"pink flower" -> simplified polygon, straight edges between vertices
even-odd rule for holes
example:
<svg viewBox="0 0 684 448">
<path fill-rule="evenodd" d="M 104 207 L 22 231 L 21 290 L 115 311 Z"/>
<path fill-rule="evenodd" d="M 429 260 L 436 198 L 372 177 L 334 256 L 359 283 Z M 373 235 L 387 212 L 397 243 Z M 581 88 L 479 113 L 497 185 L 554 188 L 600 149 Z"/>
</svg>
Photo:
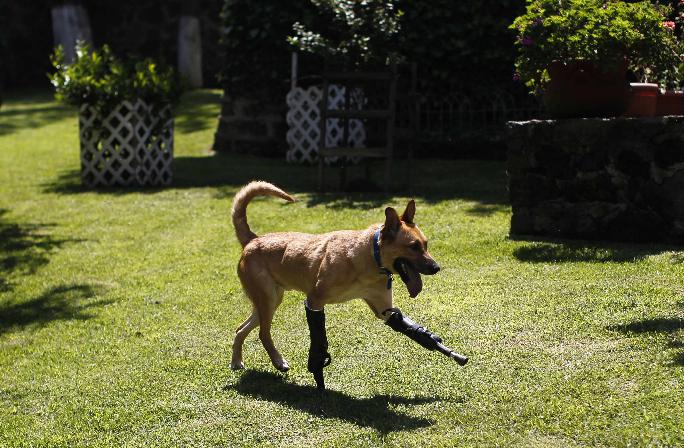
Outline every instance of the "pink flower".
<svg viewBox="0 0 684 448">
<path fill-rule="evenodd" d="M 674 31 L 675 27 L 676 26 L 674 21 L 666 21 L 662 23 L 664 27 L 671 31 Z"/>
<path fill-rule="evenodd" d="M 528 36 L 522 36 L 520 40 L 522 46 L 529 46 L 533 45 L 534 42 L 532 38 Z"/>
<path fill-rule="evenodd" d="M 515 82 L 519 82 L 521 78 L 520 77 L 519 73 L 515 72 L 512 77 L 513 81 Z"/>
</svg>

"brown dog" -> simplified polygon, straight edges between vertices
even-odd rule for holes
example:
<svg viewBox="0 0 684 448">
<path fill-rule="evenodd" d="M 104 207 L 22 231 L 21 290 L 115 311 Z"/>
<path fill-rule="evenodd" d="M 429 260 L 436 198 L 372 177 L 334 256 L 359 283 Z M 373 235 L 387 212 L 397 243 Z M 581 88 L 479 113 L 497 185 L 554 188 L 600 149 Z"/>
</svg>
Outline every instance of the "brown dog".
<svg viewBox="0 0 684 448">
<path fill-rule="evenodd" d="M 265 182 L 251 182 L 237 193 L 233 201 L 232 218 L 237 237 L 244 249 L 238 267 L 238 274 L 245 291 L 253 305 L 252 315 L 238 327 L 234 341 L 231 368 L 237 369 L 243 368 L 242 351 L 245 338 L 256 326 L 260 326 L 259 336 L 275 368 L 286 372 L 290 367 L 274 345 L 270 330 L 275 311 L 280 304 L 285 290 L 299 290 L 307 295 L 307 307 L 313 310 L 321 310 L 328 304 L 344 302 L 356 298 L 363 299 L 378 318 L 387 321 L 393 308 L 390 272 L 398 274 L 406 286 L 411 297 L 416 297 L 422 288 L 421 274 L 435 274 L 440 268 L 428 252 L 428 240 L 414 223 L 415 203 L 412 199 L 401 216 L 391 207 L 386 208 L 384 224 L 374 224 L 362 231 L 343 230 L 317 235 L 293 232 L 275 233 L 258 236 L 250 230 L 246 216 L 247 205 L 256 196 L 265 195 L 276 196 L 294 203 L 294 198 L 275 186 Z M 378 255 L 374 255 L 374 243 Z"/>
</svg>

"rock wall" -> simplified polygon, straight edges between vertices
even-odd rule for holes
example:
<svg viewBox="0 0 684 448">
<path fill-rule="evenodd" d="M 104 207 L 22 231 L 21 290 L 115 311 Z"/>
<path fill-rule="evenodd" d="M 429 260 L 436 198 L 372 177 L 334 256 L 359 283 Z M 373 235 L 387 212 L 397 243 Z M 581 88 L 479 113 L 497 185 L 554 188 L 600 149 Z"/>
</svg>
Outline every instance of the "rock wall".
<svg viewBox="0 0 684 448">
<path fill-rule="evenodd" d="M 541 120 L 508 123 L 508 155 L 509 193 L 512 206 L 511 235 L 537 235 L 553 237 L 684 244 L 684 116 L 640 118 Z"/>
<path fill-rule="evenodd" d="M 287 148 L 285 136 L 287 129 L 285 118 L 286 111 L 284 99 L 276 104 L 271 101 L 243 98 L 234 98 L 224 93 L 221 100 L 221 113 L 213 147 L 215 151 L 221 152 L 232 151 L 270 157 L 284 157 Z"/>
</svg>

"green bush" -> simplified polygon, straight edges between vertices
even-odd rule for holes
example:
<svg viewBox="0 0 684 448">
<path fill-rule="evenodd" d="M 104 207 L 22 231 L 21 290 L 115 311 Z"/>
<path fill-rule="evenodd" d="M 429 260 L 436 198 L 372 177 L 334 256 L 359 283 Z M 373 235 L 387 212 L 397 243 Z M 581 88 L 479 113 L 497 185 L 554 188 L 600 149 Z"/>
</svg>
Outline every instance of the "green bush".
<svg viewBox="0 0 684 448">
<path fill-rule="evenodd" d="M 526 12 L 517 18 L 510 27 L 518 33 L 516 44 L 519 51 L 515 66 L 520 79 L 534 92 L 539 92 L 548 80 L 547 66 L 554 61 L 568 62 L 579 59 L 595 61 L 601 67 L 607 69 L 618 65 L 627 60 L 629 67 L 641 80 L 654 82 L 672 76 L 679 63 L 679 44 L 672 29 L 665 20 L 670 8 L 646 2 L 627 3 L 620 1 L 590 0 L 528 0 Z"/>
<path fill-rule="evenodd" d="M 489 0 L 467 1 L 439 0 L 398 0 L 398 7 L 402 12 L 399 44 L 405 59 L 417 63 L 426 89 L 442 91 L 448 88 L 462 91 L 485 90 L 493 86 L 504 89 L 516 87 L 511 80 L 511 68 L 516 53 L 512 42 L 514 34 L 509 28 L 510 22 L 524 10 L 524 0 Z"/>
<path fill-rule="evenodd" d="M 282 99 L 288 87 L 287 80 L 290 74 L 291 48 L 287 41 L 287 37 L 292 31 L 292 25 L 298 20 L 309 20 L 313 9 L 309 0 L 294 0 L 286 2 L 275 0 L 226 0 L 221 13 L 223 28 L 221 42 L 225 55 L 225 64 L 220 76 L 220 81 L 230 93 L 268 98 L 275 97 Z"/>
<path fill-rule="evenodd" d="M 49 77 L 56 91 L 56 99 L 62 102 L 77 106 L 89 104 L 105 112 L 113 109 L 116 105 L 125 100 L 141 99 L 150 105 L 161 108 L 166 105 L 176 105 L 182 91 L 180 84 L 171 68 L 160 67 L 150 59 L 120 61 L 105 44 L 100 50 L 91 50 L 87 44 L 79 42 L 76 49 L 76 58 L 73 63 L 67 64 L 64 59 L 64 53 L 61 47 L 56 48 L 51 59 L 55 71 Z"/>
<path fill-rule="evenodd" d="M 300 51 L 321 55 L 331 64 L 347 67 L 366 65 L 383 65 L 402 59 L 398 49 L 398 36 L 400 28 L 400 19 L 402 14 L 395 5 L 396 1 L 388 0 L 367 0 L 360 2 L 353 0 L 310 0 L 315 5 L 318 15 L 317 20 L 312 20 L 311 23 L 295 22 L 293 26 L 294 34 L 287 39 L 293 46 Z"/>
</svg>

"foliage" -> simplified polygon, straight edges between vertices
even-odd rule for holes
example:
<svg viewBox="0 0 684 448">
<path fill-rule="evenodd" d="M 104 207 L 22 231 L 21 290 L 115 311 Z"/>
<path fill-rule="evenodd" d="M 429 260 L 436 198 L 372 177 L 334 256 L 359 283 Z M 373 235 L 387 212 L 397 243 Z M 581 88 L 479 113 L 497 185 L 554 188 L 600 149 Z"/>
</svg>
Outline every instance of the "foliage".
<svg viewBox="0 0 684 448">
<path fill-rule="evenodd" d="M 396 0 L 311 0 L 318 12 L 318 17 L 310 25 L 298 21 L 293 24 L 294 35 L 288 37 L 288 41 L 298 50 L 321 55 L 328 61 L 343 66 L 373 65 L 377 64 L 384 65 L 401 59 L 398 49 L 397 41 L 402 13 L 396 6 Z"/>
<path fill-rule="evenodd" d="M 512 42 L 513 33 L 508 27 L 511 21 L 524 10 L 523 0 L 489 0 L 467 1 L 439 0 L 399 0 L 398 7 L 403 12 L 399 37 L 400 47 L 407 60 L 418 64 L 424 85 L 423 89 L 443 91 L 447 89 L 462 91 L 496 86 L 507 90 L 516 86 L 511 81 L 510 70 L 515 54 Z"/>
<path fill-rule="evenodd" d="M 668 29 L 674 33 L 680 44 L 680 63 L 676 70 L 670 70 L 661 77 L 661 81 L 669 89 L 681 89 L 684 85 L 684 2 L 680 0 L 671 0 L 671 12 L 666 23 Z"/>
<path fill-rule="evenodd" d="M 418 63 L 422 91 L 466 90 L 473 86 L 496 85 L 500 88 L 511 88 L 510 69 L 514 56 L 512 33 L 508 28 L 510 21 L 523 10 L 522 0 L 485 0 L 474 2 L 455 2 L 451 0 L 394 0 L 364 2 L 382 9 L 376 10 L 358 8 L 353 1 L 342 2 L 302 0 L 285 3 L 272 0 L 226 0 L 223 11 L 223 44 L 225 59 L 222 81 L 230 91 L 259 93 L 263 96 L 285 95 L 292 48 L 286 40 L 313 51 L 300 60 L 302 73 L 319 74 L 324 60 L 319 55 L 346 53 L 352 61 L 360 62 L 366 58 L 373 63 L 385 61 L 388 55 L 399 53 L 408 61 Z M 383 21 L 381 28 L 373 29 L 373 17 Z M 340 18 L 341 10 L 352 10 L 351 17 Z M 338 49 L 334 43 L 346 44 L 344 49 Z M 295 21 L 300 32 L 292 32 Z"/>
<path fill-rule="evenodd" d="M 246 94 L 268 98 L 276 96 L 282 98 L 286 90 L 289 73 L 291 49 L 286 40 L 294 22 L 308 16 L 312 9 L 308 0 L 294 0 L 286 3 L 276 0 L 226 0 L 221 13 L 223 28 L 221 41 L 225 55 L 225 63 L 219 79 L 230 93 Z"/>
<path fill-rule="evenodd" d="M 633 3 L 599 0 L 528 0 L 526 12 L 517 18 L 510 27 L 519 33 L 515 44 L 519 51 L 515 64 L 517 75 L 533 91 L 538 92 L 548 80 L 547 66 L 554 60 L 565 62 L 580 59 L 596 61 L 604 70 L 618 65 L 626 59 L 631 70 L 644 80 L 656 80 L 675 70 L 678 63 L 679 45 L 671 28 L 664 23 L 669 8 L 644 1 Z"/>
<path fill-rule="evenodd" d="M 107 45 L 98 50 L 91 50 L 88 44 L 79 41 L 76 48 L 76 58 L 73 63 L 67 64 L 64 59 L 64 50 L 60 47 L 56 48 L 51 58 L 55 71 L 49 77 L 56 91 L 56 98 L 65 103 L 78 106 L 85 104 L 93 105 L 103 111 L 111 110 L 122 101 L 140 99 L 154 106 L 174 105 L 181 95 L 181 87 L 172 69 L 160 67 L 150 59 L 122 61 L 115 56 Z"/>
</svg>

